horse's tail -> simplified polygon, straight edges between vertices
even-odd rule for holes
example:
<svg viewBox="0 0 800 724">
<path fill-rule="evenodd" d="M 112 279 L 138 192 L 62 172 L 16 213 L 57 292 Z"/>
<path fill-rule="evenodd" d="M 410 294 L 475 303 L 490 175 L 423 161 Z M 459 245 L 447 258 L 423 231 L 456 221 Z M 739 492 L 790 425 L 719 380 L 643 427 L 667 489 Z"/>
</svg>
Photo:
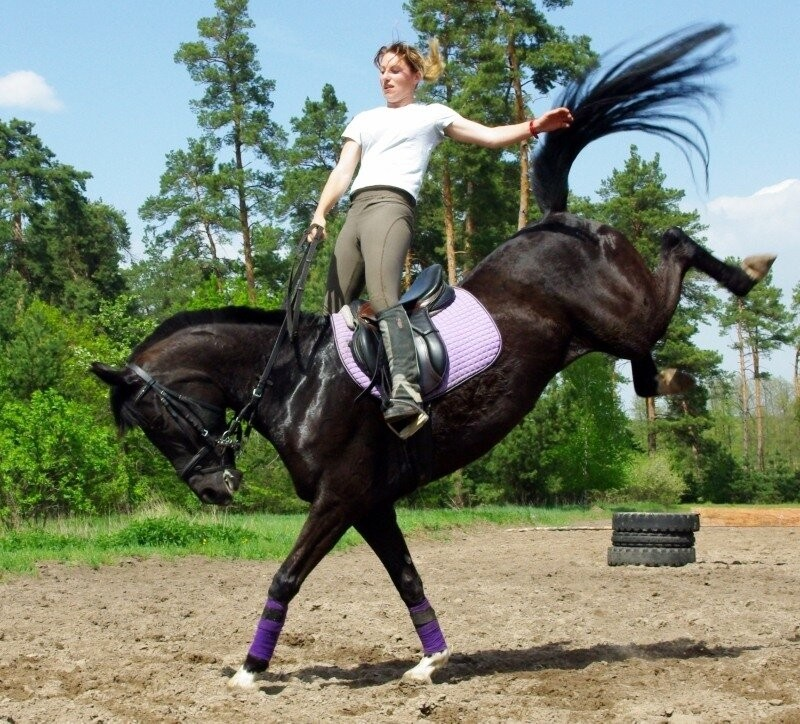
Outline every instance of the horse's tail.
<svg viewBox="0 0 800 724">
<path fill-rule="evenodd" d="M 668 35 L 633 52 L 601 75 L 595 70 L 567 86 L 555 105 L 568 106 L 572 111 L 575 120 L 569 128 L 548 133 L 537 146 L 532 171 L 533 192 L 542 213 L 565 211 L 567 206 L 569 171 L 576 157 L 589 143 L 612 133 L 635 130 L 648 132 L 665 138 L 680 148 L 691 165 L 690 151 L 696 151 L 703 163 L 707 184 L 708 146 L 702 127 L 688 115 L 693 109 L 707 110 L 707 102 L 716 99 L 715 89 L 707 85 L 704 76 L 732 62 L 725 52 L 730 42 L 730 29 L 722 23 L 708 26 L 688 28 Z"/>
</svg>

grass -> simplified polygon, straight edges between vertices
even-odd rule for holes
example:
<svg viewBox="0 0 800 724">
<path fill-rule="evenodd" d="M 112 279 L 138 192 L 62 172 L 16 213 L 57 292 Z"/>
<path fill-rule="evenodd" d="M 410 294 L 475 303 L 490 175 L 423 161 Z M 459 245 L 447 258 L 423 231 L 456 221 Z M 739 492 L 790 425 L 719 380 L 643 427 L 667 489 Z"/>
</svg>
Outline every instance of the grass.
<svg viewBox="0 0 800 724">
<path fill-rule="evenodd" d="M 55 520 L 42 525 L 28 525 L 0 535 L 0 579 L 13 575 L 35 573 L 38 564 L 52 561 L 97 566 L 132 557 L 174 557 L 191 555 L 264 560 L 282 560 L 288 555 L 305 519 L 305 515 L 233 514 L 216 510 L 193 515 L 162 506 L 157 506 L 131 516 L 74 517 Z M 504 506 L 489 506 L 471 509 L 398 509 L 400 527 L 409 536 L 447 536 L 451 530 L 488 525 L 513 526 L 557 526 L 578 525 L 610 519 L 611 509 L 577 507 L 539 508 Z M 356 532 L 348 531 L 335 548 L 340 551 L 364 542 Z"/>
</svg>

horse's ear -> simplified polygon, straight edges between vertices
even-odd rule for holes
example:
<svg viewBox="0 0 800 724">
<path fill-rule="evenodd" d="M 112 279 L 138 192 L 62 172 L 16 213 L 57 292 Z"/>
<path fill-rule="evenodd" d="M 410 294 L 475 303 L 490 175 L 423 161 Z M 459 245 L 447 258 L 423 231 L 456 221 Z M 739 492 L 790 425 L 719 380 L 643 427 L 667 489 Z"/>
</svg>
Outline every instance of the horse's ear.
<svg viewBox="0 0 800 724">
<path fill-rule="evenodd" d="M 123 369 L 119 370 L 99 362 L 94 361 L 91 365 L 91 371 L 101 380 L 112 387 L 121 386 L 126 383 Z"/>
</svg>

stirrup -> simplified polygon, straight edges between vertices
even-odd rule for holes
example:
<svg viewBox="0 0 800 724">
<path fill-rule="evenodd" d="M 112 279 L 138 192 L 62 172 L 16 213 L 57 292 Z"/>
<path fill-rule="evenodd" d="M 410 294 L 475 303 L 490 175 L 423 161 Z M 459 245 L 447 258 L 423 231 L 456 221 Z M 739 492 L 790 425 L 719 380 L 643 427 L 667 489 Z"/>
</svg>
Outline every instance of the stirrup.
<svg viewBox="0 0 800 724">
<path fill-rule="evenodd" d="M 384 411 L 384 419 L 390 429 L 399 437 L 404 440 L 408 438 L 425 425 L 429 418 L 428 414 L 414 402 L 393 398 L 389 400 L 389 405 Z"/>
</svg>

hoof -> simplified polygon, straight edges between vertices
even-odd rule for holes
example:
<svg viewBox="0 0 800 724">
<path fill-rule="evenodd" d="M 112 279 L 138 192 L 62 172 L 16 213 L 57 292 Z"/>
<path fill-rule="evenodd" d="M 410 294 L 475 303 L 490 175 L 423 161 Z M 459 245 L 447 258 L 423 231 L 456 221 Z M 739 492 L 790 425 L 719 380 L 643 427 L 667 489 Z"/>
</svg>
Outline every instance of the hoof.
<svg viewBox="0 0 800 724">
<path fill-rule="evenodd" d="M 431 675 L 436 671 L 446 665 L 450 657 L 450 652 L 448 648 L 443 651 L 424 656 L 416 666 L 404 673 L 402 680 L 406 682 L 430 684 L 432 683 Z"/>
<path fill-rule="evenodd" d="M 684 393 L 694 387 L 695 383 L 692 377 L 686 373 L 674 368 L 670 368 L 662 371 L 658 374 L 658 384 L 656 394 L 660 396 L 673 395 Z"/>
<path fill-rule="evenodd" d="M 238 671 L 228 680 L 227 684 L 230 689 L 240 689 L 251 690 L 256 687 L 256 674 L 247 670 L 243 667 L 240 667 Z"/>
<path fill-rule="evenodd" d="M 776 258 L 776 255 L 768 254 L 749 256 L 742 261 L 741 267 L 749 277 L 755 281 L 760 281 L 766 276 Z"/>
</svg>

